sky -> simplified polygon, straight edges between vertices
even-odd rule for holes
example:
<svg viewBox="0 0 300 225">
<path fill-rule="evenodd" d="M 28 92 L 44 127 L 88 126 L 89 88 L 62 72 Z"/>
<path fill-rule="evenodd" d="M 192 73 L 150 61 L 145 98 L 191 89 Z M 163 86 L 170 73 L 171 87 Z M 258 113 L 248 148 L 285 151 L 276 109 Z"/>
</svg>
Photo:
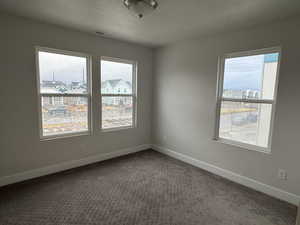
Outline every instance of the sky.
<svg viewBox="0 0 300 225">
<path fill-rule="evenodd" d="M 83 81 L 83 78 L 86 82 L 86 58 L 82 57 L 70 56 L 45 52 L 39 52 L 40 77 L 40 81 L 47 80 L 52 80 L 54 75 L 56 81 L 62 81 L 68 84 L 74 81 Z"/>
<path fill-rule="evenodd" d="M 224 89 L 243 90 L 249 90 L 247 89 L 257 90 L 261 90 L 261 82 L 263 70 L 264 59 L 264 55 L 256 55 L 252 56 L 240 57 L 226 59 L 224 73 Z M 64 82 L 68 84 L 74 81 L 86 81 L 86 58 L 45 52 L 39 52 L 39 58 L 41 82 L 44 80 L 52 80 L 54 73 L 55 80 Z M 122 79 L 126 81 L 132 82 L 132 65 L 128 64 L 102 60 L 101 63 L 101 76 L 102 81 L 116 79 Z"/>
<path fill-rule="evenodd" d="M 101 78 L 102 82 L 106 80 L 121 79 L 128 81 L 131 83 L 132 83 L 132 65 L 130 64 L 120 63 L 109 61 L 102 60 L 101 63 Z"/>
<path fill-rule="evenodd" d="M 264 59 L 264 55 L 253 55 L 255 56 L 239 57 L 226 59 L 225 63 L 224 76 L 224 83 L 223 88 L 225 89 L 242 90 L 246 90 L 250 89 L 255 90 L 261 90 L 261 82 L 263 71 Z"/>
<path fill-rule="evenodd" d="M 65 83 L 69 84 L 73 81 L 78 81 L 82 82 L 84 78 L 86 82 L 86 58 L 52 53 L 44 52 L 39 52 L 40 81 L 47 80 L 53 80 L 53 74 L 56 81 L 62 81 Z M 101 67 L 102 81 L 109 79 L 122 79 L 126 81 L 132 82 L 132 65 L 130 64 L 120 63 L 102 60 Z"/>
</svg>

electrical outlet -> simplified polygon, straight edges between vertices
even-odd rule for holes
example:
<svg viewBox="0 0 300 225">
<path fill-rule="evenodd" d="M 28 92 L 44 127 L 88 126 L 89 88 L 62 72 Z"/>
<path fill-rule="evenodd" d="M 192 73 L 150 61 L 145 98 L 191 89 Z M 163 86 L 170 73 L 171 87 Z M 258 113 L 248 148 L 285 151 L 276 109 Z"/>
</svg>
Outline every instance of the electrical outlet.
<svg viewBox="0 0 300 225">
<path fill-rule="evenodd" d="M 279 169 L 278 172 L 278 178 L 283 180 L 287 180 L 287 172 L 284 170 L 283 169 Z"/>
</svg>

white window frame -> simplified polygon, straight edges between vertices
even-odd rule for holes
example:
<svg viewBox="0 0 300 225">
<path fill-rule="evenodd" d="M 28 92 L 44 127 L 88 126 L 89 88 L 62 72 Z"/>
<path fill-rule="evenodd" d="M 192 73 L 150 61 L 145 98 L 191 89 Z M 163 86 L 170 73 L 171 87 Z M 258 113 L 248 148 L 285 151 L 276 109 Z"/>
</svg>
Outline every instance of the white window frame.
<svg viewBox="0 0 300 225">
<path fill-rule="evenodd" d="M 85 135 L 91 135 L 92 131 L 92 104 L 91 106 L 92 93 L 91 88 L 92 90 L 91 75 L 92 77 L 91 71 L 91 67 L 92 59 L 91 55 L 83 53 L 57 49 L 45 47 L 35 46 L 36 72 L 37 89 L 38 103 L 39 125 L 39 130 L 40 140 L 48 140 L 60 138 L 64 138 Z M 39 52 L 45 52 L 58 54 L 70 56 L 75 56 L 82 57 L 86 58 L 86 64 L 87 72 L 86 70 L 87 78 L 87 93 L 83 94 L 56 94 L 40 93 L 40 81 L 39 56 Z M 88 130 L 86 131 L 72 132 L 64 134 L 48 135 L 43 135 L 42 110 L 42 97 L 87 97 L 88 113 L 87 112 L 88 120 Z"/>
<path fill-rule="evenodd" d="M 273 131 L 274 123 L 275 111 L 277 99 L 277 93 L 278 87 L 280 66 L 281 60 L 281 47 L 274 47 L 270 48 L 266 48 L 262 49 L 238 52 L 227 54 L 221 57 L 219 57 L 218 68 L 217 94 L 216 97 L 216 112 L 215 127 L 214 140 L 223 143 L 239 147 L 244 149 L 257 151 L 270 154 L 271 150 Z M 223 97 L 223 88 L 224 74 L 225 60 L 231 58 L 264 54 L 270 54 L 273 53 L 279 53 L 275 84 L 274 91 L 274 95 L 273 100 L 259 99 L 245 99 L 239 98 L 241 99 Z M 263 147 L 232 140 L 227 139 L 219 137 L 219 129 L 220 121 L 221 105 L 222 101 L 237 102 L 256 103 L 267 104 L 271 104 L 272 106 L 270 126 L 268 141 L 268 147 Z"/>
<path fill-rule="evenodd" d="M 138 68 L 138 64 L 136 61 L 117 58 L 112 57 L 102 56 L 100 60 L 100 130 L 103 132 L 107 132 L 123 130 L 135 128 L 137 127 L 137 92 Z M 102 82 L 101 63 L 102 60 L 120 63 L 131 64 L 133 68 L 132 75 L 132 93 L 130 94 L 102 94 L 101 87 Z M 133 110 L 132 113 L 132 125 L 130 126 L 125 126 L 109 128 L 103 128 L 102 125 L 102 97 L 132 97 Z"/>
</svg>

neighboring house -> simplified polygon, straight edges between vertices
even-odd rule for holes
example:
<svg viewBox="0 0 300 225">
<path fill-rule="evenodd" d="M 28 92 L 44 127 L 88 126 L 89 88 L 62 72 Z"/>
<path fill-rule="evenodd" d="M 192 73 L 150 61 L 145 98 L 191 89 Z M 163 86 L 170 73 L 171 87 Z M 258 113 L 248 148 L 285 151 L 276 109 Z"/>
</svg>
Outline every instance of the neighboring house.
<svg viewBox="0 0 300 225">
<path fill-rule="evenodd" d="M 258 99 L 260 96 L 260 92 L 256 90 L 237 90 L 225 89 L 223 93 L 223 97 L 232 98 L 243 98 L 254 99 Z"/>
<path fill-rule="evenodd" d="M 53 80 L 51 81 L 43 80 L 41 84 L 41 93 L 46 93 L 57 94 L 63 92 L 60 90 L 64 90 L 66 87 L 66 85 L 61 81 L 57 81 Z M 42 100 L 42 104 L 43 106 L 52 105 L 62 105 L 63 103 L 63 98 L 61 97 L 57 97 L 57 96 L 55 97 L 43 97 Z"/>
<path fill-rule="evenodd" d="M 132 92 L 132 86 L 130 82 L 120 79 L 115 79 L 113 80 L 107 80 L 102 82 L 101 85 L 101 93 L 104 94 L 131 94 Z M 129 97 L 105 97 L 102 99 L 102 103 L 109 105 L 124 105 L 131 104 L 131 98 Z"/>
<path fill-rule="evenodd" d="M 64 82 L 60 81 L 56 81 L 54 80 L 50 81 L 46 80 L 43 80 L 41 84 L 42 88 L 44 87 L 51 88 L 64 87 L 66 86 Z"/>
<path fill-rule="evenodd" d="M 80 94 L 86 92 L 86 84 L 81 82 L 73 82 L 68 85 L 61 81 L 42 81 L 41 87 L 42 87 L 41 93 L 46 93 L 76 93 Z M 130 82 L 120 79 L 115 79 L 113 80 L 107 80 L 101 83 L 101 90 L 102 94 L 132 94 L 132 86 Z M 49 105 L 71 105 L 86 104 L 86 99 L 79 97 L 69 97 L 65 98 L 61 97 L 47 97 L 42 100 L 44 106 Z M 131 97 L 104 97 L 101 102 L 108 105 L 128 105 L 132 103 Z"/>
<path fill-rule="evenodd" d="M 41 84 L 41 92 L 44 93 L 53 94 L 66 93 L 79 94 L 86 93 L 87 90 L 86 83 L 80 82 L 72 82 L 72 83 L 68 85 L 61 81 L 57 81 L 53 80 L 51 81 L 43 80 Z M 43 106 L 48 106 L 67 105 L 71 105 L 86 104 L 86 99 L 85 99 L 81 97 L 68 97 L 66 98 L 62 97 L 57 96 L 53 97 L 43 97 L 42 102 Z"/>
<path fill-rule="evenodd" d="M 83 82 L 72 82 L 68 87 L 68 93 L 76 93 L 80 94 L 88 92 L 87 91 L 87 84 Z"/>
<path fill-rule="evenodd" d="M 51 96 L 53 97 L 43 97 L 42 100 L 42 105 L 43 107 L 47 106 L 56 105 L 63 105 L 64 102 L 63 99 L 64 101 L 63 97 L 55 96 Z"/>
<path fill-rule="evenodd" d="M 60 81 L 56 81 L 54 80 L 50 81 L 46 80 L 43 80 L 41 84 L 41 93 L 55 94 L 56 93 L 65 93 L 63 92 L 67 91 L 67 86 L 64 82 Z"/>
<path fill-rule="evenodd" d="M 243 94 L 243 98 L 254 99 L 258 99 L 259 97 L 259 91 L 255 90 L 246 90 Z"/>
</svg>

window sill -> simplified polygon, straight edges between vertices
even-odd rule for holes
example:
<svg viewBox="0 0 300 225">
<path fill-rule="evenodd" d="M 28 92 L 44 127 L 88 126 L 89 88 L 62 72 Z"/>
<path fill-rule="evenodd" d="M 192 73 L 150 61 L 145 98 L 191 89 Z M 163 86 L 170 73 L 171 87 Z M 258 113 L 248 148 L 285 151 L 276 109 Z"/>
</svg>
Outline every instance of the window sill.
<svg viewBox="0 0 300 225">
<path fill-rule="evenodd" d="M 69 138 L 82 136 L 86 136 L 91 135 L 91 131 L 87 131 L 85 132 L 79 132 L 73 133 L 69 133 L 58 135 L 41 136 L 40 139 L 40 141 L 49 141 L 53 140 Z"/>
<path fill-rule="evenodd" d="M 220 138 L 214 138 L 213 140 L 219 143 L 233 146 L 237 147 L 241 149 L 252 151 L 254 151 L 270 155 L 271 154 L 271 150 L 270 148 L 266 148 L 253 145 L 240 142 L 238 142 L 226 139 Z"/>
</svg>

